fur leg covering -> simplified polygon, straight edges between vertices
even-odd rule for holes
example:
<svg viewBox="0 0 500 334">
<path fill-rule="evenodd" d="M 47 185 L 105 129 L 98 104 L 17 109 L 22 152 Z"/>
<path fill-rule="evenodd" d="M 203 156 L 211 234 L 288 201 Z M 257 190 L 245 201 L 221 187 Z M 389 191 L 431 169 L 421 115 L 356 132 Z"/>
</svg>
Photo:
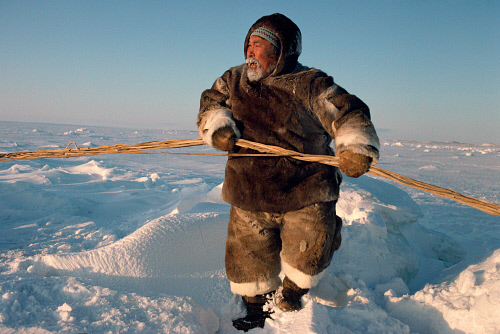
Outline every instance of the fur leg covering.
<svg viewBox="0 0 500 334">
<path fill-rule="evenodd" d="M 279 275 L 281 270 L 280 257 L 281 243 L 279 226 L 272 223 L 269 214 L 244 211 L 232 205 L 230 213 L 227 236 L 225 261 L 226 269 L 226 274 L 231 283 L 231 289 L 233 293 L 246 296 L 253 296 L 270 292 L 276 290 L 281 282 Z"/>
<path fill-rule="evenodd" d="M 287 277 L 301 289 L 308 289 L 318 284 L 325 270 L 330 264 L 334 251 L 339 248 L 341 240 L 341 219 L 335 215 L 335 201 L 331 202 L 319 203 L 292 212 L 282 213 L 251 212 L 232 206 L 229 221 L 226 245 L 226 273 L 231 283 L 231 288 L 234 293 L 246 296 L 254 296 L 276 290 L 280 283 L 279 275 L 282 267 Z"/>
<path fill-rule="evenodd" d="M 331 202 L 319 203 L 294 212 L 286 213 L 284 217 L 285 224 L 281 232 L 282 246 L 281 257 L 284 274 L 301 289 L 308 289 L 316 286 L 323 275 L 323 272 L 330 264 L 334 251 L 340 247 L 341 239 L 341 231 L 342 221 L 340 217 L 336 216 L 336 212 L 335 208 L 336 202 Z"/>
</svg>

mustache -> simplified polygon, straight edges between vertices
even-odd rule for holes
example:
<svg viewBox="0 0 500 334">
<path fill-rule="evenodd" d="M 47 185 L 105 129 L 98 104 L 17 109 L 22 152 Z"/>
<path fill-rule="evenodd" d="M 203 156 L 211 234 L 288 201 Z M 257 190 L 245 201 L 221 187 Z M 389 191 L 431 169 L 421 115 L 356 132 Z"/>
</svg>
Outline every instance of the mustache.
<svg viewBox="0 0 500 334">
<path fill-rule="evenodd" d="M 245 63 L 249 66 L 253 64 L 255 64 L 260 67 L 261 66 L 260 61 L 255 58 L 250 58 L 252 57 L 245 59 Z"/>
</svg>

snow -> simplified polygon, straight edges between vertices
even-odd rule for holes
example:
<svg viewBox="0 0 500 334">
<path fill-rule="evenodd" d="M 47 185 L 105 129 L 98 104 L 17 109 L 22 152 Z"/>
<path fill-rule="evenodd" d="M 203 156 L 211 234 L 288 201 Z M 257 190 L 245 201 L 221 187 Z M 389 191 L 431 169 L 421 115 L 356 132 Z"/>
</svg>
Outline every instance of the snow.
<svg viewBox="0 0 500 334">
<path fill-rule="evenodd" d="M 118 154 L 66 159 L 50 159 L 0 162 L 0 304 L 0 333 L 237 333 L 230 321 L 244 313 L 240 298 L 231 294 L 224 270 L 224 247 L 229 208 L 220 198 L 224 174 L 225 157 L 215 156 L 141 154 Z M 443 198 L 402 186 L 388 180 L 367 175 L 355 179 L 345 177 L 337 209 L 344 222 L 342 231 L 343 241 L 324 277 L 303 299 L 304 308 L 298 312 L 286 313 L 275 310 L 274 319 L 267 321 L 264 329 L 255 329 L 250 333 L 500 333 L 500 218 Z M 491 144 L 477 145 L 452 142 L 441 143 L 383 140 L 379 167 L 422 181 L 499 204 L 500 146 Z M 80 147 L 138 143 L 155 140 L 192 139 L 199 137 L 195 131 L 143 130 L 44 124 L 0 122 L 0 152 L 63 148 L 73 141 Z M 215 153 L 207 146 L 173 150 L 180 152 Z"/>
</svg>

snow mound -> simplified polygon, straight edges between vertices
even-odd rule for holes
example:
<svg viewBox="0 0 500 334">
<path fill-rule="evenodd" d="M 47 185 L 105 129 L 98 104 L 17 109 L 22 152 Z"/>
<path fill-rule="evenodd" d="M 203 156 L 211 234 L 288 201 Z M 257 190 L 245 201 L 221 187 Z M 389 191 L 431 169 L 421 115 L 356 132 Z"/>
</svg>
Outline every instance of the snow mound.
<svg viewBox="0 0 500 334">
<path fill-rule="evenodd" d="M 361 279 L 370 287 L 374 287 L 376 284 L 386 282 L 396 277 L 402 277 L 407 283 L 417 274 L 419 267 L 419 253 L 413 249 L 401 231 L 409 225 L 415 224 L 421 213 L 415 202 L 402 190 L 376 179 L 367 177 L 362 180 L 350 180 L 343 184 L 340 199 L 337 206 L 337 214 L 343 218 L 342 241 L 341 247 L 334 255 L 332 266 Z"/>
<path fill-rule="evenodd" d="M 227 214 L 206 214 L 168 215 L 149 222 L 130 235 L 112 244 L 93 250 L 85 252 L 47 255 L 37 258 L 31 271 L 43 277 L 56 276 L 73 276 L 87 278 L 97 281 L 104 285 L 116 288 L 124 288 L 134 291 L 144 291 L 177 295 L 196 295 L 201 282 L 208 276 L 217 275 L 224 267 L 223 255 L 224 251 Z M 202 284 L 201 288 L 207 288 Z"/>
<path fill-rule="evenodd" d="M 427 284 L 424 288 L 413 295 L 407 295 L 400 297 L 395 296 L 394 292 L 390 290 L 385 293 L 386 307 L 390 315 L 410 325 L 412 332 L 429 333 L 455 333 L 462 328 L 474 328 L 474 333 L 499 333 L 498 320 L 500 316 L 500 266 L 500 250 L 496 250 L 489 258 L 479 264 L 471 265 L 454 278 L 439 284 Z"/>
</svg>

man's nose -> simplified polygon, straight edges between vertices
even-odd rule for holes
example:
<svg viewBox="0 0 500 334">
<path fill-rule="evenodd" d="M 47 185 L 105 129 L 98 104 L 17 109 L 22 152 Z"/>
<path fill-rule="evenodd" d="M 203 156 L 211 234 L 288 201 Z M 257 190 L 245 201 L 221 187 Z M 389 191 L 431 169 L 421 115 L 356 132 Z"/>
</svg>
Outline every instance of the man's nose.
<svg viewBox="0 0 500 334">
<path fill-rule="evenodd" d="M 254 57 L 254 54 L 253 47 L 249 46 L 247 49 L 247 58 L 252 57 Z"/>
</svg>

